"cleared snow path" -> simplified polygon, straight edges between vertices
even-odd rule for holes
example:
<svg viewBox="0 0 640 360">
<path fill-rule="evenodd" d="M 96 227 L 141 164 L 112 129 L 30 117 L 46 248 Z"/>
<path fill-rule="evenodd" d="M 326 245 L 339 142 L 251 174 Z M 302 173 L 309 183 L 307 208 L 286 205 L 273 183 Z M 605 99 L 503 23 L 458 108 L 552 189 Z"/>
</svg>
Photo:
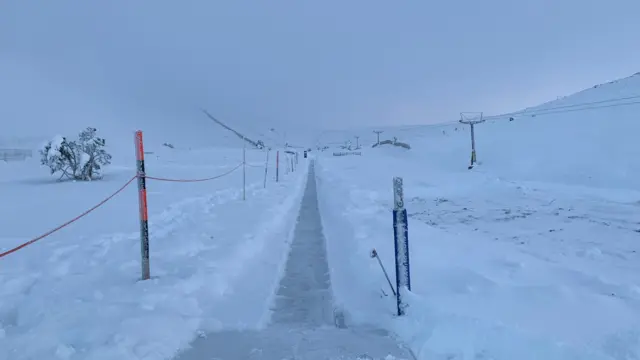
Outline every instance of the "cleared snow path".
<svg viewBox="0 0 640 360">
<path fill-rule="evenodd" d="M 334 316 L 330 277 L 324 239 L 318 206 L 314 168 L 311 164 L 306 188 L 285 270 L 277 291 L 270 325 L 263 331 L 227 331 L 212 333 L 197 339 L 192 343 L 192 347 L 179 356 L 174 360 L 217 360 L 268 359 L 272 360 L 291 359 L 326 360 L 371 359 L 400 360 L 413 358 L 408 350 L 400 346 L 385 331 L 361 328 L 347 328 L 340 316 Z"/>
<path fill-rule="evenodd" d="M 319 327 L 325 325 L 332 325 L 334 321 L 332 307 L 330 278 L 324 239 L 318 206 L 315 179 L 313 168 L 311 168 L 294 235 L 284 275 L 280 282 L 273 311 L 272 320 L 273 325 L 289 325 L 295 327 Z"/>
</svg>

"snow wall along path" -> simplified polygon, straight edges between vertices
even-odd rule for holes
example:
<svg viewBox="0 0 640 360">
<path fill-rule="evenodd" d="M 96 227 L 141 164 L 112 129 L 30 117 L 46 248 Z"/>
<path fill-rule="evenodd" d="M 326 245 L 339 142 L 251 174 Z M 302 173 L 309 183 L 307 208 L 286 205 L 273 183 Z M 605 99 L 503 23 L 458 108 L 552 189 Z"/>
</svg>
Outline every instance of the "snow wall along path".
<svg viewBox="0 0 640 360">
<path fill-rule="evenodd" d="M 384 331 L 365 328 L 348 328 L 339 312 L 334 311 L 334 306 L 328 262 L 317 196 L 313 162 L 310 167 L 307 183 L 284 272 L 276 291 L 269 325 L 266 329 L 259 331 L 237 330 L 212 333 L 193 342 L 192 347 L 180 355 L 176 360 L 215 359 L 316 359 L 321 360 L 336 359 L 412 359 L 411 353 L 401 347 Z"/>
</svg>

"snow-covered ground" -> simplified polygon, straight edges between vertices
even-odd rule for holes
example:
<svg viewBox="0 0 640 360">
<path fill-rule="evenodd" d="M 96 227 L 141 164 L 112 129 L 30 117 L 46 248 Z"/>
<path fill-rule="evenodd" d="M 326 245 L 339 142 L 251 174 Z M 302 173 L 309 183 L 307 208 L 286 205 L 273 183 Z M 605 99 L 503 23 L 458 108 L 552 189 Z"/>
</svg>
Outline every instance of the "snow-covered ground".
<svg viewBox="0 0 640 360">
<path fill-rule="evenodd" d="M 53 110 L 42 104 L 25 109 L 24 103 L 9 101 L 2 114 L 7 119 L 0 148 L 33 150 L 46 138 L 96 125 L 115 158 L 102 180 L 90 182 L 57 182 L 40 166 L 37 153 L 24 161 L 0 163 L 0 254 L 42 234 L 97 204 L 134 178 L 132 129 L 145 129 L 148 176 L 188 180 L 230 173 L 218 179 L 200 182 L 148 181 L 152 280 L 141 281 L 138 206 L 135 181 L 97 210 L 45 238 L 0 259 L 0 359 L 75 359 L 167 360 L 210 333 L 260 337 L 254 340 L 270 343 L 269 330 L 277 327 L 285 337 L 296 329 L 276 320 L 288 314 L 276 299 L 278 290 L 298 306 L 291 313 L 322 317 L 325 328 L 301 330 L 286 340 L 303 341 L 314 350 L 349 345 L 346 329 L 369 329 L 357 345 L 375 341 L 381 352 L 393 339 L 370 334 L 395 333 L 421 359 L 640 359 L 640 335 L 640 169 L 637 144 L 640 79 L 638 75 L 578 93 L 505 118 L 494 118 L 476 127 L 479 166 L 469 171 L 469 128 L 459 124 L 385 128 L 381 139 L 396 138 L 413 146 L 411 150 L 386 146 L 371 149 L 375 128 L 332 133 L 333 139 L 321 138 L 319 143 L 343 142 L 358 134 L 363 156 L 331 156 L 332 150 L 314 156 L 319 212 L 314 201 L 307 200 L 307 220 L 298 225 L 310 232 L 292 241 L 311 162 L 301 157 L 298 172 L 287 172 L 288 158 L 281 153 L 280 183 L 275 183 L 272 150 L 267 187 L 263 189 L 265 151 L 247 151 L 246 200 L 242 201 L 242 152 L 237 137 L 198 117 L 179 122 L 140 116 L 119 117 L 118 109 L 94 107 L 100 101 L 65 92 L 50 100 Z M 370 253 L 374 247 L 393 276 L 392 177 L 404 177 L 411 253 L 412 289 L 407 317 L 393 317 L 395 305 L 382 272 Z M 12 64 L 3 71 L 14 73 L 22 87 L 4 87 L 2 94 L 27 99 L 33 88 L 43 98 L 57 90 L 37 75 L 21 78 L 21 67 Z M 298 141 L 298 137 L 255 127 L 250 134 L 271 142 Z M 321 234 L 325 239 L 331 289 L 330 301 L 324 278 Z M 330 304 L 340 329 L 326 329 Z M 228 339 L 220 336 L 200 349 L 224 345 Z M 316 282 L 287 279 L 291 274 L 313 276 Z M 65 119 L 38 118 L 50 111 Z M 314 296 L 298 292 L 321 290 Z M 320 215 L 322 233 L 316 224 Z"/>
<path fill-rule="evenodd" d="M 226 359 L 278 360 L 283 359 L 327 360 L 364 360 L 368 359 L 407 360 L 412 359 L 410 351 L 397 342 L 395 338 L 387 331 L 369 327 L 351 327 L 346 325 L 334 309 L 333 293 L 329 274 L 326 247 L 318 204 L 314 167 L 311 166 L 295 229 L 291 241 L 289 255 L 272 303 L 269 326 L 252 331 L 223 330 L 203 335 L 191 344 L 190 348 L 180 354 L 175 360 L 197 360 L 209 358 Z"/>
<path fill-rule="evenodd" d="M 276 184 L 274 167 L 275 151 L 271 152 L 267 188 L 263 188 L 265 152 L 251 149 L 247 154 L 246 183 L 246 201 L 242 200 L 242 168 L 216 180 L 191 183 L 148 181 L 151 280 L 141 282 L 137 188 L 134 182 L 113 199 L 84 218 L 33 244 L 0 259 L 0 359 L 167 359 L 191 342 L 198 332 L 232 328 L 259 328 L 268 317 L 270 301 L 282 270 L 305 182 L 307 161 L 301 157 L 298 171 L 289 173 L 281 162 L 280 182 Z M 36 156 L 23 162 L 0 163 L 0 253 L 31 239 L 76 216 L 111 194 L 135 175 L 133 159 L 115 160 L 102 181 L 57 183 L 39 163 Z M 147 156 L 146 169 L 149 176 L 182 179 L 204 178 L 228 172 L 242 162 L 242 148 L 216 148 L 192 151 L 157 147 Z"/>
<path fill-rule="evenodd" d="M 635 135 L 640 128 L 637 118 L 638 106 L 625 105 L 558 113 L 534 116 L 516 116 L 514 121 L 500 119 L 476 126 L 479 167 L 467 171 L 469 156 L 469 130 L 460 124 L 390 129 L 383 134 L 383 140 L 394 136 L 413 145 L 411 150 L 389 147 L 363 149 L 363 156 L 332 156 L 329 150 L 317 160 L 319 196 L 335 296 L 351 323 L 372 323 L 395 332 L 412 347 L 419 359 L 640 359 L 640 235 L 640 172 Z M 407 317 L 394 318 L 395 301 L 381 292 L 391 293 L 377 262 L 369 257 L 374 247 L 393 277 L 392 177 L 403 176 L 405 184 L 405 202 L 409 215 L 409 234 L 413 290 Z M 549 109 L 640 94 L 640 75 L 588 90 L 538 108 Z M 376 135 L 370 133 L 368 147 Z"/>
</svg>

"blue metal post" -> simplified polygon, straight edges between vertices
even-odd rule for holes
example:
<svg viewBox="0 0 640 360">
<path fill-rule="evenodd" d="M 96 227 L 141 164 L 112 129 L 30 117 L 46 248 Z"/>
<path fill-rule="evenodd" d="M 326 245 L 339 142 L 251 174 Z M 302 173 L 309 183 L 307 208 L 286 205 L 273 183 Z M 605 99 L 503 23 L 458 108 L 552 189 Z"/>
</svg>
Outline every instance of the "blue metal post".
<svg viewBox="0 0 640 360">
<path fill-rule="evenodd" d="M 411 290 L 410 279 L 409 245 L 408 244 L 408 229 L 407 212 L 404 207 L 403 192 L 403 180 L 399 177 L 393 178 L 394 198 L 393 221 L 394 232 L 396 283 L 397 315 L 400 316 L 404 315 L 407 304 L 403 296 L 406 292 Z"/>
</svg>

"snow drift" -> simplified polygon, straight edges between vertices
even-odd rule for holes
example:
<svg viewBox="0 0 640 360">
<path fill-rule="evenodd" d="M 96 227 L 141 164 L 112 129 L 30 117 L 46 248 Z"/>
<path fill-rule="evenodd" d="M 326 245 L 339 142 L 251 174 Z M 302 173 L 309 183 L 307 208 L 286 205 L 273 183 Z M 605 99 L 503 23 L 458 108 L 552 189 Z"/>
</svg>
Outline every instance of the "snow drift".
<svg viewBox="0 0 640 360">
<path fill-rule="evenodd" d="M 638 245 L 639 168 L 635 135 L 640 129 L 636 114 L 640 106 L 628 103 L 640 95 L 640 75 L 593 88 L 518 114 L 496 117 L 476 127 L 478 158 L 481 165 L 469 171 L 470 144 L 468 128 L 460 124 L 386 129 L 387 136 L 396 136 L 413 144 L 410 151 L 388 148 L 367 149 L 359 158 L 322 156 L 319 160 L 318 182 L 332 273 L 344 274 L 334 283 L 336 296 L 351 322 L 375 324 L 393 330 L 422 359 L 625 359 L 640 358 L 640 249 Z M 394 300 L 381 294 L 389 288 L 377 263 L 369 258 L 369 251 L 375 247 L 389 271 L 393 272 L 392 181 L 393 176 L 405 177 L 405 204 L 408 209 L 413 291 L 407 317 L 394 318 Z"/>
</svg>

